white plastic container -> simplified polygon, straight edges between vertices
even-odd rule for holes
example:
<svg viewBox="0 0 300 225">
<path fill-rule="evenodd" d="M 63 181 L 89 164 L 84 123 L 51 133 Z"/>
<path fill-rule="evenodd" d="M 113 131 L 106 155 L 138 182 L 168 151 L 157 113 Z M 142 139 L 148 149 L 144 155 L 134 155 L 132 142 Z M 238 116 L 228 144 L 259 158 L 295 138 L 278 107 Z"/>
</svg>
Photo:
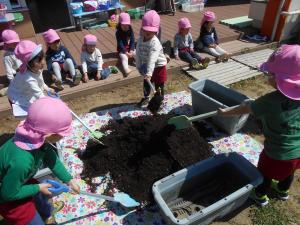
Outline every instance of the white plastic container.
<svg viewBox="0 0 300 225">
<path fill-rule="evenodd" d="M 195 4 L 186 3 L 182 4 L 182 11 L 187 12 L 199 12 L 204 10 L 204 3 L 196 4 Z"/>
<path fill-rule="evenodd" d="M 170 175 L 154 183 L 152 189 L 155 201 L 158 205 L 165 220 L 168 225 L 207 225 L 218 218 L 222 218 L 245 203 L 253 189 L 263 182 L 263 178 L 254 165 L 237 153 L 233 152 L 228 154 L 220 154 L 199 162 Z"/>
</svg>

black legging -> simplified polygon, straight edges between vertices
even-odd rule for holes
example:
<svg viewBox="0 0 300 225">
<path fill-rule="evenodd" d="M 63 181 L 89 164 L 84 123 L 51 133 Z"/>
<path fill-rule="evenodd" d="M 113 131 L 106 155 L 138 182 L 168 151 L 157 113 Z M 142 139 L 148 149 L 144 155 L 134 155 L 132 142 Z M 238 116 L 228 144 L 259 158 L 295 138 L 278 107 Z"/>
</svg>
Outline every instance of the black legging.
<svg viewBox="0 0 300 225">
<path fill-rule="evenodd" d="M 144 96 L 145 98 L 150 96 L 151 90 L 151 88 L 148 82 L 144 79 L 143 88 Z M 155 90 L 158 91 L 156 90 L 160 89 L 161 95 L 164 96 L 164 83 L 160 84 L 155 84 Z"/>
<path fill-rule="evenodd" d="M 263 183 L 260 185 L 255 189 L 258 193 L 262 195 L 266 195 L 270 187 L 271 187 L 272 179 L 271 179 L 264 177 Z M 279 181 L 278 185 L 278 189 L 284 191 L 289 189 L 292 183 L 294 178 L 294 174 L 292 174 L 285 179 L 281 181 Z"/>
</svg>

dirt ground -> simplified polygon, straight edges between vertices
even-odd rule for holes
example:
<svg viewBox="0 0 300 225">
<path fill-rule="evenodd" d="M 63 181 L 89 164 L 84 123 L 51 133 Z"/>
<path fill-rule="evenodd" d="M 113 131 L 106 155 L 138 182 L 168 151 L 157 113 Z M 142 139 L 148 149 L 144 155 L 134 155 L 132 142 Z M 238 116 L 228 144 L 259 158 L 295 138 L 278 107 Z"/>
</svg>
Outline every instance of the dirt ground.
<svg viewBox="0 0 300 225">
<path fill-rule="evenodd" d="M 287 202 L 282 202 L 275 199 L 271 201 L 271 204 L 263 209 L 257 207 L 252 204 L 247 204 L 241 209 L 234 214 L 220 222 L 220 221 L 213 223 L 215 225 L 248 225 L 252 224 L 267 225 L 273 225 L 300 224 L 300 171 L 297 170 L 294 182 L 290 190 L 290 198 Z M 100 110 L 105 108 L 109 108 L 124 104 L 138 102 L 142 96 L 142 83 L 139 82 L 108 91 L 99 92 L 95 94 L 68 101 L 66 102 L 73 110 L 79 114 Z M 266 79 L 262 76 L 258 77 L 232 85 L 233 88 L 253 98 L 260 96 L 273 90 L 266 82 Z M 188 84 L 193 81 L 184 74 L 180 72 L 176 72 L 173 74 L 169 74 L 169 80 L 166 88 L 167 93 L 176 92 L 184 90 L 188 90 Z M 0 144 L 7 138 L 7 134 L 13 133 L 18 121 L 11 117 L 8 117 L 0 120 Z M 259 141 L 263 141 L 262 135 L 249 129 L 247 133 Z"/>
</svg>

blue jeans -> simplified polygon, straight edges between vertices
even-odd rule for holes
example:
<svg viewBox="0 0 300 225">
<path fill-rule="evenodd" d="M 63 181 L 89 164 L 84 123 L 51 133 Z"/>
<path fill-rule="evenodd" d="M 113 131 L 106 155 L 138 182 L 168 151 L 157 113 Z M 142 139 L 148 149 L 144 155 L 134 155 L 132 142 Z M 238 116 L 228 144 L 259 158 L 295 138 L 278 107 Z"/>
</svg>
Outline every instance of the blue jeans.
<svg viewBox="0 0 300 225">
<path fill-rule="evenodd" d="M 49 198 L 45 195 L 39 192 L 36 196 L 34 196 L 35 205 L 38 212 L 41 216 L 41 217 L 46 218 L 50 217 L 53 210 L 53 206 L 49 203 Z"/>
<path fill-rule="evenodd" d="M 180 59 L 191 64 L 193 59 L 196 58 L 199 63 L 200 61 L 200 64 L 202 59 L 200 55 L 195 52 L 181 51 L 179 51 L 179 55 Z"/>
<path fill-rule="evenodd" d="M 35 217 L 28 223 L 26 224 L 29 225 L 44 225 L 45 224 L 42 219 L 38 212 L 36 212 Z"/>
<path fill-rule="evenodd" d="M 37 211 L 34 218 L 26 225 L 44 225 L 43 219 L 42 218 L 46 219 L 46 218 L 50 217 L 53 209 L 52 205 L 49 202 L 49 198 L 41 193 L 39 192 L 34 198 L 35 204 Z"/>
<path fill-rule="evenodd" d="M 92 73 L 91 74 L 97 73 L 98 69 L 98 64 L 94 63 L 90 64 L 89 63 L 87 70 L 88 68 L 88 74 Z"/>
</svg>

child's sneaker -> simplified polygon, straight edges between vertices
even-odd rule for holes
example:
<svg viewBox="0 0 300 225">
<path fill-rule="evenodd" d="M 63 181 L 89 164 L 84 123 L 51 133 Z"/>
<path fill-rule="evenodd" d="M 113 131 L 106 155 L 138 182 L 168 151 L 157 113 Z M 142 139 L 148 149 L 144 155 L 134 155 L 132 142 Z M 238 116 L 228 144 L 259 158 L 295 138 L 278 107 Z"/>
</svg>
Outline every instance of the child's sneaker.
<svg viewBox="0 0 300 225">
<path fill-rule="evenodd" d="M 56 202 L 52 202 L 53 208 L 52 215 L 56 214 L 58 212 L 63 209 L 65 204 L 64 203 L 63 201 L 54 201 Z"/>
<path fill-rule="evenodd" d="M 45 218 L 44 224 L 47 225 L 56 225 L 57 223 L 54 216 L 52 216 L 48 217 L 46 220 Z"/>
<path fill-rule="evenodd" d="M 192 70 L 193 69 L 198 70 L 203 69 L 203 66 L 200 64 L 199 63 L 197 59 L 195 58 L 194 57 L 191 63 Z"/>
<path fill-rule="evenodd" d="M 269 199 L 267 195 L 260 195 L 255 192 L 255 189 L 251 192 L 250 197 L 251 199 L 255 201 L 258 205 L 263 206 L 264 206 L 268 205 L 269 201 Z"/>
<path fill-rule="evenodd" d="M 201 64 L 202 62 L 203 68 L 204 69 L 206 69 L 208 66 L 210 62 L 210 58 L 209 57 L 205 57 L 202 61 Z"/>
<path fill-rule="evenodd" d="M 227 53 L 226 52 L 223 56 L 222 54 L 222 62 L 228 62 L 228 61 L 230 57 L 231 56 Z"/>
<path fill-rule="evenodd" d="M 199 64 L 196 58 L 193 58 L 191 62 L 191 68 L 194 69 L 195 69 L 196 65 Z"/>
<path fill-rule="evenodd" d="M 147 105 L 148 105 L 149 101 L 150 101 L 149 97 L 146 97 L 142 98 L 138 104 L 137 103 L 138 107 L 143 107 Z"/>
<path fill-rule="evenodd" d="M 80 71 L 76 69 L 76 74 L 74 78 L 73 79 L 73 83 L 75 86 L 79 85 L 80 81 L 82 77 Z"/>
<path fill-rule="evenodd" d="M 271 188 L 276 192 L 277 197 L 281 200 L 285 201 L 288 200 L 289 196 L 289 190 L 279 190 L 278 185 L 279 182 L 275 180 L 272 180 Z"/>
<path fill-rule="evenodd" d="M 55 83 L 55 85 L 59 91 L 65 90 L 64 89 L 64 87 L 61 80 L 56 80 Z"/>
<path fill-rule="evenodd" d="M 221 61 L 221 57 L 219 56 L 218 56 L 215 58 L 215 62 L 218 63 L 222 62 Z"/>
</svg>

